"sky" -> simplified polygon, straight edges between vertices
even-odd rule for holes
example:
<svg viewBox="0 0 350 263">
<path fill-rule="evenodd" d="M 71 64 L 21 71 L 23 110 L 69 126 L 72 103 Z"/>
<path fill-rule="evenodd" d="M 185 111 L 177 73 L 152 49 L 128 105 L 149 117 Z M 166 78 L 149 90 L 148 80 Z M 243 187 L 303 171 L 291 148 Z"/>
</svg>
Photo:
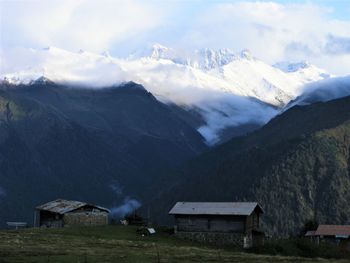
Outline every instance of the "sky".
<svg viewBox="0 0 350 263">
<path fill-rule="evenodd" d="M 182 50 L 190 50 L 202 48 L 229 48 L 237 52 L 247 48 L 257 57 L 270 64 L 285 60 L 292 61 L 306 60 L 334 74 L 341 75 L 350 74 L 350 1 L 239 1 L 201 1 L 197 0 L 187 1 L 139 1 L 135 0 L 121 1 L 99 0 L 26 0 L 16 1 L 0 0 L 0 58 L 16 49 L 54 46 L 71 51 L 83 50 L 100 53 L 106 51 L 115 56 L 122 57 L 156 43 Z"/>
</svg>

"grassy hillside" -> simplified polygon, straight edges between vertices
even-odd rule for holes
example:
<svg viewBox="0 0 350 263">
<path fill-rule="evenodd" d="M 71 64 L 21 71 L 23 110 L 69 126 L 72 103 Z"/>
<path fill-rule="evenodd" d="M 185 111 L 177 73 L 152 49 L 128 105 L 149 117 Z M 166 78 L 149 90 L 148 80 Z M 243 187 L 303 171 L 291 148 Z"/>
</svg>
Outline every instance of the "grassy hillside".
<svg viewBox="0 0 350 263">
<path fill-rule="evenodd" d="M 310 259 L 298 257 L 288 257 L 250 254 L 242 251 L 236 251 L 232 249 L 220 249 L 204 246 L 194 243 L 177 239 L 165 232 L 159 231 L 156 235 L 148 237 L 137 235 L 135 227 L 113 226 L 107 226 L 105 227 L 88 227 L 53 229 L 30 229 L 15 231 L 0 231 L 0 262 L 3 263 L 37 263 L 57 263 L 93 263 L 140 262 L 144 263 L 151 262 L 179 262 L 183 263 L 190 262 L 261 262 L 259 263 L 269 262 L 347 262 L 344 260 L 320 259 Z"/>
</svg>

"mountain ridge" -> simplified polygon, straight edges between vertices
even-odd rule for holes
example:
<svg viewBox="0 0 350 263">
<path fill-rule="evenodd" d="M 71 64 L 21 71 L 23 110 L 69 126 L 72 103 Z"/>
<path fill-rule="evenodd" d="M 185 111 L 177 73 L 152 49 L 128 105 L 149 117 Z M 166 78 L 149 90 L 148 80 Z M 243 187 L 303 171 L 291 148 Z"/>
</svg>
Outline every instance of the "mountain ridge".
<svg viewBox="0 0 350 263">
<path fill-rule="evenodd" d="M 206 49 L 182 53 L 178 50 L 156 45 L 148 54 L 126 58 L 114 58 L 109 54 L 96 54 L 84 51 L 72 52 L 52 47 L 42 50 L 30 50 L 23 55 L 23 59 L 18 59 L 19 65 L 2 73 L 1 78 L 14 84 L 27 84 L 36 79 L 43 76 L 57 83 L 79 87 L 84 86 L 94 89 L 121 84 L 129 81 L 133 81 L 142 85 L 159 99 L 166 103 L 172 103 L 184 108 L 196 111 L 205 120 L 205 124 L 199 130 L 210 145 L 220 142 L 220 133 L 231 128 L 236 131 L 239 126 L 263 125 L 302 92 L 303 86 L 307 83 L 328 77 L 322 70 L 312 66 L 304 67 L 300 70 L 288 73 L 260 61 L 247 51 L 235 53 L 227 49 L 214 50 Z M 215 120 L 221 119 L 221 125 Z"/>
</svg>

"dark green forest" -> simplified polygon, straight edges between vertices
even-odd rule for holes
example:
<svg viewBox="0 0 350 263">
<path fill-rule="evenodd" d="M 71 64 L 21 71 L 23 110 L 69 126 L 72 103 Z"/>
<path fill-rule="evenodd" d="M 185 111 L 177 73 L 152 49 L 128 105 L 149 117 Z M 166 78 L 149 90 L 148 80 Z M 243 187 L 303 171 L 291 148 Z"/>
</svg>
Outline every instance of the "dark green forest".
<svg viewBox="0 0 350 263">
<path fill-rule="evenodd" d="M 327 102 L 321 102 L 306 106 L 296 106 L 277 116 L 261 129 L 242 137 L 235 138 L 228 142 L 209 151 L 189 162 L 187 166 L 179 172 L 169 175 L 167 182 L 168 188 L 164 185 L 158 188 L 167 189 L 154 199 L 154 203 L 162 204 L 158 217 L 172 206 L 174 202 L 179 200 L 194 201 L 258 201 L 264 207 L 263 224 L 264 228 L 273 236 L 288 236 L 298 234 L 304 223 L 309 220 L 331 224 L 344 224 L 350 222 L 350 180 L 349 171 L 350 123 L 350 97 Z"/>
</svg>

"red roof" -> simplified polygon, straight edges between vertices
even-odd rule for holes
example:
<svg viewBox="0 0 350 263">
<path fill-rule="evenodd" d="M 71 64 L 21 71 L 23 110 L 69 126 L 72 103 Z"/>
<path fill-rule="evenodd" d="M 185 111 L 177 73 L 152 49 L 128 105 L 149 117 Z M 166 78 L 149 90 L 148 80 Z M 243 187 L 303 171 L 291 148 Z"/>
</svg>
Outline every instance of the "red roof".
<svg viewBox="0 0 350 263">
<path fill-rule="evenodd" d="M 319 235 L 328 236 L 350 236 L 350 225 L 319 225 L 315 233 L 315 235 L 321 236 Z"/>
</svg>

